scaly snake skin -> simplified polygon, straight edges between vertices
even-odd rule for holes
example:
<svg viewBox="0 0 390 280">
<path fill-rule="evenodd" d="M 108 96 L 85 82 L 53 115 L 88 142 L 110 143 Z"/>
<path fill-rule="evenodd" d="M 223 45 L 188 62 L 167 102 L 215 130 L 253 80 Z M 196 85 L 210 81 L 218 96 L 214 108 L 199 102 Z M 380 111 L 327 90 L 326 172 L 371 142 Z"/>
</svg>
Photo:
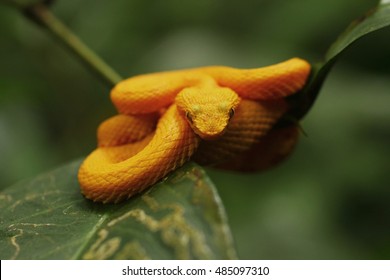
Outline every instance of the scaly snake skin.
<svg viewBox="0 0 390 280">
<path fill-rule="evenodd" d="M 221 164 L 232 163 L 226 168 L 234 168 L 235 164 L 247 162 L 242 156 L 259 150 L 266 155 L 268 149 L 275 149 L 275 143 L 267 139 L 269 131 L 287 110 L 288 106 L 283 98 L 295 93 L 304 87 L 310 71 L 310 65 L 302 59 L 294 58 L 282 63 L 257 69 L 239 69 L 217 66 L 158 73 L 136 76 L 121 82 L 115 86 L 111 93 L 112 100 L 120 114 L 103 122 L 98 129 L 98 148 L 85 159 L 79 170 L 78 177 L 82 192 L 87 198 L 104 203 L 122 201 L 142 191 L 152 185 L 183 164 L 191 158 L 202 164 Z M 273 139 L 283 139 L 283 135 Z M 261 144 L 264 148 L 255 148 Z"/>
</svg>

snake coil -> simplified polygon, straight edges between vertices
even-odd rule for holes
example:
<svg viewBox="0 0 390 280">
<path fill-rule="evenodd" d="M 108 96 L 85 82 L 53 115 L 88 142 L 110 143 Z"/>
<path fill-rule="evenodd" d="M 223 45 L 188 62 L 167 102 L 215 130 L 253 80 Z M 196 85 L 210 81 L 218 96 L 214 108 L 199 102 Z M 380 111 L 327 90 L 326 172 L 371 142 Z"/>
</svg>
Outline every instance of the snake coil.
<svg viewBox="0 0 390 280">
<path fill-rule="evenodd" d="M 220 66 L 216 66 L 149 74 L 132 77 L 117 84 L 111 92 L 111 99 L 120 113 L 101 124 L 98 130 L 98 147 L 84 161 L 79 169 L 78 178 L 82 192 L 87 198 L 104 203 L 122 201 L 146 189 L 192 158 L 202 164 L 217 164 L 227 168 L 256 169 L 255 165 L 264 168 L 264 162 L 277 160 L 290 151 L 295 141 L 285 139 L 295 139 L 297 134 L 295 129 L 288 128 L 275 134 L 271 129 L 274 125 L 289 108 L 284 98 L 302 89 L 310 72 L 310 65 L 302 59 L 294 58 L 281 63 L 257 69 L 238 69 Z M 275 151 L 281 151 L 275 160 Z"/>
</svg>

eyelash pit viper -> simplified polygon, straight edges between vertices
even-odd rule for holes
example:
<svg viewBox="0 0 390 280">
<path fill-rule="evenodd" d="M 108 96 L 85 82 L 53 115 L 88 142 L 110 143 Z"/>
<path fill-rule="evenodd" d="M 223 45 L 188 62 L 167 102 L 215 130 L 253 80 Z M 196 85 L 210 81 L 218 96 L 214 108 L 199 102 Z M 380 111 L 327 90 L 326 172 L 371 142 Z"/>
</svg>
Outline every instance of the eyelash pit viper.
<svg viewBox="0 0 390 280">
<path fill-rule="evenodd" d="M 87 198 L 104 203 L 112 202 L 116 203 L 135 195 L 163 178 L 170 172 L 181 166 L 191 158 L 202 164 L 223 164 L 230 161 L 232 169 L 236 163 L 244 161 L 240 156 L 245 155 L 253 157 L 256 146 L 267 140 L 270 130 L 289 108 L 284 98 L 297 92 L 304 86 L 310 73 L 310 66 L 305 60 L 294 58 L 281 63 L 257 69 L 238 69 L 221 66 L 215 66 L 142 75 L 127 79 L 117 84 L 111 91 L 111 98 L 119 113 L 105 121 L 98 127 L 98 147 L 84 161 L 80 167 L 78 177 L 82 192 Z M 267 143 L 267 147 L 271 148 L 276 143 Z M 267 149 L 260 151 L 267 154 Z"/>
</svg>

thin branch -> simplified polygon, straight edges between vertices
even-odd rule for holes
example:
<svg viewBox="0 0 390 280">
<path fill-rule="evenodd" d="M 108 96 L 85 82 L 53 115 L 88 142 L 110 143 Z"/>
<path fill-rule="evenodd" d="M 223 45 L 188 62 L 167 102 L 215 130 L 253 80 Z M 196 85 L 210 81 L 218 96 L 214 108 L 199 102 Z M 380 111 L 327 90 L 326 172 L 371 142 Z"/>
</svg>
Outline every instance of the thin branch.
<svg viewBox="0 0 390 280">
<path fill-rule="evenodd" d="M 112 87 L 122 80 L 121 76 L 117 73 L 94 52 L 86 45 L 68 28 L 44 5 L 39 4 L 30 7 L 26 9 L 26 15 L 41 26 L 48 30 L 51 34 L 68 48 L 82 60 L 86 65 L 103 79 L 108 85 Z"/>
</svg>

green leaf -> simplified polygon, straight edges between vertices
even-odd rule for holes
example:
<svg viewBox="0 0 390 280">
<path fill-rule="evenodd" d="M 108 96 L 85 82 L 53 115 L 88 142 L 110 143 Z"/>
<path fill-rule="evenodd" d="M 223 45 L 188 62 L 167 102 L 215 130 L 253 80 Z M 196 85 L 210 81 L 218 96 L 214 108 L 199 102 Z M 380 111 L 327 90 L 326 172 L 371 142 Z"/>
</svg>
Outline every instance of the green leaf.
<svg viewBox="0 0 390 280">
<path fill-rule="evenodd" d="M 367 14 L 351 23 L 349 27 L 339 37 L 330 47 L 325 56 L 324 61 L 313 66 L 312 74 L 305 88 L 299 93 L 292 97 L 291 101 L 294 106 L 291 114 L 297 119 L 301 119 L 309 110 L 314 103 L 317 96 L 329 72 L 341 54 L 348 49 L 348 47 L 359 39 L 368 34 L 390 26 L 390 0 L 382 0 L 375 9 L 371 10 Z"/>
<path fill-rule="evenodd" d="M 114 205 L 105 205 L 89 201 L 81 195 L 77 178 L 80 160 L 29 181 L 21 182 L 0 192 L 0 259 L 231 259 L 236 257 L 224 210 L 214 187 L 201 168 L 190 162 L 176 172 L 141 195 L 122 203 Z"/>
<path fill-rule="evenodd" d="M 333 59 L 339 55 L 349 46 L 360 38 L 368 34 L 386 27 L 390 26 L 390 1 L 382 1 L 380 5 L 372 10 L 366 13 L 363 17 L 358 19 L 351 23 L 347 29 L 332 45 L 327 52 L 325 56 L 325 63 Z"/>
</svg>

